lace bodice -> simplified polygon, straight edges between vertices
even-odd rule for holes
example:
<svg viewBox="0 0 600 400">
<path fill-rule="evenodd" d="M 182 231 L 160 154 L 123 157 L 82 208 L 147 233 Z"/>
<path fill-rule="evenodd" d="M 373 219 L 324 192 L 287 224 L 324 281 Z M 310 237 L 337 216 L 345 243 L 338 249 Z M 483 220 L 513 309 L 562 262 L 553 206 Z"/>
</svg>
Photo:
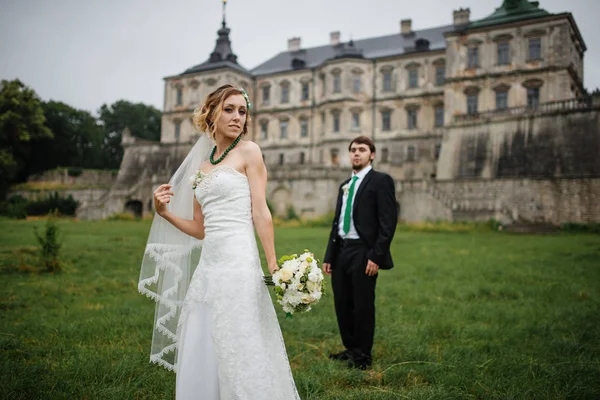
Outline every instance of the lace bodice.
<svg viewBox="0 0 600 400">
<path fill-rule="evenodd" d="M 225 230 L 230 233 L 234 231 L 252 229 L 251 200 L 248 178 L 230 165 L 222 164 L 207 173 L 202 173 L 202 180 L 194 191 L 196 198 L 202 207 L 204 218 L 205 231 L 207 235 L 213 234 Z"/>
</svg>

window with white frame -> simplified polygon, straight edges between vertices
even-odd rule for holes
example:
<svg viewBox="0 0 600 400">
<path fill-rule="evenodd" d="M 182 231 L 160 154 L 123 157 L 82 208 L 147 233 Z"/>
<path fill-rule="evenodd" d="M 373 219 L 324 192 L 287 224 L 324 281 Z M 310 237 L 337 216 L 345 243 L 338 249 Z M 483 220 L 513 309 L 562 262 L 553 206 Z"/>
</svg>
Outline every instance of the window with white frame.
<svg viewBox="0 0 600 400">
<path fill-rule="evenodd" d="M 286 120 L 281 120 L 280 123 L 280 138 L 283 139 L 287 139 L 288 135 L 288 121 Z"/>
<path fill-rule="evenodd" d="M 300 121 L 300 136 L 303 137 L 308 137 L 308 119 L 304 118 L 301 118 Z"/>
<path fill-rule="evenodd" d="M 382 131 L 390 131 L 391 129 L 391 110 L 383 110 L 382 112 L 381 110 L 382 124 Z"/>
</svg>

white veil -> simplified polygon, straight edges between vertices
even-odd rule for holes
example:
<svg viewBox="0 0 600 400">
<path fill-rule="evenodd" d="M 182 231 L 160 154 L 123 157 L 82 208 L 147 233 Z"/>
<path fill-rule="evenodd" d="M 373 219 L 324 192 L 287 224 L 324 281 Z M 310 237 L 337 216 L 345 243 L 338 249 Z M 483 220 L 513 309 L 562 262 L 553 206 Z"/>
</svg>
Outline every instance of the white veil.
<svg viewBox="0 0 600 400">
<path fill-rule="evenodd" d="M 177 326 L 184 299 L 193 273 L 198 263 L 202 245 L 202 241 L 183 233 L 161 217 L 155 214 L 151 227 L 142 263 L 138 287 L 139 292 L 155 300 L 156 303 L 150 361 L 161 365 L 174 372 L 177 358 Z M 202 134 L 169 182 L 175 195 L 171 198 L 167 208 L 177 216 L 186 219 L 193 219 L 193 206 L 194 196 L 189 177 L 195 174 L 203 161 L 207 160 L 214 144 L 207 134 Z"/>
</svg>

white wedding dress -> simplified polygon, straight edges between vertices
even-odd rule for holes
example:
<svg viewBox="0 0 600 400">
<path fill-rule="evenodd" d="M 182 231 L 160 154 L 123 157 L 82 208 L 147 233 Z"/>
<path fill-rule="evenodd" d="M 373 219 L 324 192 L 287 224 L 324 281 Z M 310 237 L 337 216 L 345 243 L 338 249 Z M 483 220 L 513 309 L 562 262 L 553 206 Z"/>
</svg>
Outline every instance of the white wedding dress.
<svg viewBox="0 0 600 400">
<path fill-rule="evenodd" d="M 186 295 L 177 328 L 178 348 L 176 395 L 177 400 L 199 399 L 208 400 L 290 400 L 299 399 L 288 360 L 280 328 L 268 290 L 264 283 L 252 219 L 250 187 L 246 176 L 228 165 L 220 165 L 204 176 L 194 192 L 202 208 L 206 233 L 199 263 L 194 273 Z"/>
</svg>

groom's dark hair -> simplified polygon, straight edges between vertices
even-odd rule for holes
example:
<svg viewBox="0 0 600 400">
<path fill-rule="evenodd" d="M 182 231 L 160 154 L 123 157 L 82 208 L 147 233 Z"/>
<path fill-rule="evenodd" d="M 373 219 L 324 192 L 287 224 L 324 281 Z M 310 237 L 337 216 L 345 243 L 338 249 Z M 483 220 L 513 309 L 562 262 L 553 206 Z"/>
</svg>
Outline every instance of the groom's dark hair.
<svg viewBox="0 0 600 400">
<path fill-rule="evenodd" d="M 357 137 L 351 141 L 348 147 L 348 151 L 350 151 L 353 143 L 367 145 L 372 153 L 375 153 L 375 147 L 374 143 L 372 139 L 366 136 L 359 136 Z"/>
</svg>

